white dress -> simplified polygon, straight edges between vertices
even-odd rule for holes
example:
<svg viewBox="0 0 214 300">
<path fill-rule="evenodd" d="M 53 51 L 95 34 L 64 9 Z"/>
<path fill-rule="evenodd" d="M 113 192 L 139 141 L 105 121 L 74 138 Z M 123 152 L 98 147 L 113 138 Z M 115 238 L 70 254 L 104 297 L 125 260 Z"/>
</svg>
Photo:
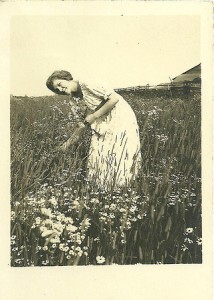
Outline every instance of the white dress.
<svg viewBox="0 0 214 300">
<path fill-rule="evenodd" d="M 120 186 L 128 185 L 130 181 L 135 179 L 141 164 L 139 129 L 135 115 L 129 104 L 124 100 L 122 96 L 118 95 L 119 101 L 111 111 L 97 119 L 91 126 L 92 130 L 92 136 L 88 158 L 87 167 L 89 180 L 95 181 L 99 187 L 106 188 L 114 188 Z M 102 103 L 106 103 L 103 101 L 108 101 L 110 95 L 114 92 L 113 89 L 106 89 L 101 85 L 97 86 L 79 82 L 83 93 L 83 102 L 92 113 Z"/>
</svg>

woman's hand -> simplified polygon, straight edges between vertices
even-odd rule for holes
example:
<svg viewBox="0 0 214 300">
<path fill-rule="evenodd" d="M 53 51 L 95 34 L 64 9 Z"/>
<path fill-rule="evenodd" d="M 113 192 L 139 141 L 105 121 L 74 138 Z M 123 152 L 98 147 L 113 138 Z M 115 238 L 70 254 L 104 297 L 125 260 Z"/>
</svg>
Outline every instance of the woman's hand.
<svg viewBox="0 0 214 300">
<path fill-rule="evenodd" d="M 85 121 L 89 123 L 90 124 L 92 124 L 96 119 L 96 118 L 95 114 L 88 114 L 90 115 L 86 116 Z"/>
<path fill-rule="evenodd" d="M 78 141 L 82 135 L 85 130 L 86 126 L 81 122 L 79 122 L 76 127 L 71 136 L 67 141 L 60 146 L 58 148 L 59 152 L 60 151 L 66 152 L 70 146 L 78 142 Z"/>
</svg>

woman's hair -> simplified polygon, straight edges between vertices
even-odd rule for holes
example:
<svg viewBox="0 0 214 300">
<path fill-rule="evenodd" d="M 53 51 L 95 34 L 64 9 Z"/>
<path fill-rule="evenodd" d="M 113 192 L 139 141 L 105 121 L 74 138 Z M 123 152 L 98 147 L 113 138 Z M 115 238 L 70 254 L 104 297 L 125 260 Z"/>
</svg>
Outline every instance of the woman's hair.
<svg viewBox="0 0 214 300">
<path fill-rule="evenodd" d="M 73 80 L 73 78 L 71 74 L 67 71 L 61 70 L 57 70 L 59 71 L 54 71 L 51 75 L 47 80 L 46 82 L 46 86 L 52 91 L 58 94 L 60 94 L 64 95 L 64 92 L 62 92 L 58 90 L 55 89 L 53 85 L 53 81 L 56 79 L 70 80 Z"/>
</svg>

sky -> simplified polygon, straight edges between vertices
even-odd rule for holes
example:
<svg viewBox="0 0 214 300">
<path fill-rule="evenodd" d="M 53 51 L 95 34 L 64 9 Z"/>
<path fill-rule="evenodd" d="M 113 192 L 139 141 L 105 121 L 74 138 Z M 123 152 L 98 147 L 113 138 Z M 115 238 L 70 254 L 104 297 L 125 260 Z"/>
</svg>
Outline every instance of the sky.
<svg viewBox="0 0 214 300">
<path fill-rule="evenodd" d="M 10 36 L 10 80 L 11 94 L 32 96 L 49 95 L 54 94 L 47 89 L 45 84 L 47 77 L 55 70 L 69 70 L 75 79 L 104 82 L 115 88 L 149 84 L 154 85 L 165 82 L 169 82 L 169 77 L 172 78 L 200 63 L 200 18 L 193 15 L 154 16 L 156 15 L 133 16 L 31 16 L 12 16 Z"/>
</svg>

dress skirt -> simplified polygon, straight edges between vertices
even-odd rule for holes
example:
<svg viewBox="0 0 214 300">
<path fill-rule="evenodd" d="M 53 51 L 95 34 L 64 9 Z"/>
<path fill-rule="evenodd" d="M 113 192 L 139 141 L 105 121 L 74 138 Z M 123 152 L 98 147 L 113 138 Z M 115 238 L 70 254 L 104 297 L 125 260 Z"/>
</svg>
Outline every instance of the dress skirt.
<svg viewBox="0 0 214 300">
<path fill-rule="evenodd" d="M 118 102 L 111 111 L 97 119 L 91 126 L 92 130 L 92 135 L 90 147 L 87 164 L 88 179 L 103 188 L 122 187 L 120 186 L 128 185 L 134 180 L 138 174 L 141 164 L 139 129 L 135 115 L 129 104 L 124 100 L 122 96 L 118 95 L 119 100 Z M 114 91 L 111 89 L 107 89 L 102 86 L 89 85 L 81 83 L 84 101 L 87 107 L 93 112 L 103 100 L 108 101 L 109 97 Z"/>
</svg>

